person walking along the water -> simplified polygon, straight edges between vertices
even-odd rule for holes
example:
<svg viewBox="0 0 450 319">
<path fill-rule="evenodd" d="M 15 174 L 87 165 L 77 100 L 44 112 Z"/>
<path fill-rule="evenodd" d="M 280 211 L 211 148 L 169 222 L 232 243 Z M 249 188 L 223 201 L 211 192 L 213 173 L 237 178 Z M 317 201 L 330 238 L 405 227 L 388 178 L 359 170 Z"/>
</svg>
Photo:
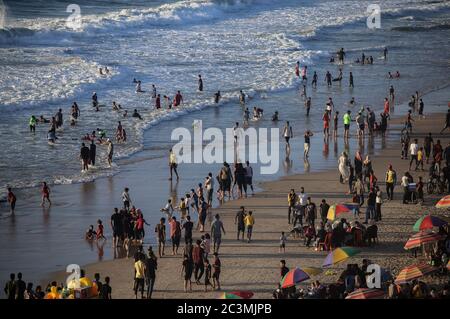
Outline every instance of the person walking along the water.
<svg viewBox="0 0 450 319">
<path fill-rule="evenodd" d="M 82 146 L 80 150 L 80 155 L 79 157 L 82 163 L 82 172 L 87 172 L 88 170 L 88 166 L 90 157 L 90 153 L 89 148 L 84 144 L 86 143 L 82 143 Z"/>
<path fill-rule="evenodd" d="M 165 218 L 161 218 L 160 221 L 160 223 L 156 225 L 155 230 L 158 246 L 158 254 L 161 259 L 163 255 L 164 256 L 165 243 L 166 239 L 166 233 Z"/>
<path fill-rule="evenodd" d="M 343 118 L 344 126 L 344 138 L 347 139 L 349 138 L 349 136 L 350 122 L 352 121 L 351 116 L 351 111 L 349 110 L 344 114 Z"/>
<path fill-rule="evenodd" d="M 7 201 L 10 206 L 10 213 L 14 215 L 16 203 L 16 198 L 15 194 L 12 191 L 11 187 L 8 187 L 7 190 Z"/>
<path fill-rule="evenodd" d="M 289 139 L 293 138 L 293 133 L 292 126 L 290 126 L 289 121 L 287 121 L 284 127 L 283 131 L 283 135 L 285 139 L 287 148 L 288 147 L 290 147 Z"/>
<path fill-rule="evenodd" d="M 304 135 L 304 158 L 308 158 L 309 156 L 310 147 L 311 143 L 310 144 L 310 139 L 313 135 L 313 133 L 309 130 L 307 130 Z"/>
<path fill-rule="evenodd" d="M 170 149 L 169 154 L 169 163 L 170 175 L 169 180 L 172 180 L 173 175 L 172 172 L 173 171 L 175 172 L 177 179 L 178 180 L 179 180 L 179 176 L 177 170 L 177 165 L 178 167 L 176 156 L 172 149 Z"/>
<path fill-rule="evenodd" d="M 50 198 L 50 189 L 45 181 L 44 183 L 43 181 L 42 186 L 41 192 L 42 194 L 42 198 L 41 205 L 43 208 L 46 200 L 49 204 L 50 207 L 52 204 Z"/>
</svg>

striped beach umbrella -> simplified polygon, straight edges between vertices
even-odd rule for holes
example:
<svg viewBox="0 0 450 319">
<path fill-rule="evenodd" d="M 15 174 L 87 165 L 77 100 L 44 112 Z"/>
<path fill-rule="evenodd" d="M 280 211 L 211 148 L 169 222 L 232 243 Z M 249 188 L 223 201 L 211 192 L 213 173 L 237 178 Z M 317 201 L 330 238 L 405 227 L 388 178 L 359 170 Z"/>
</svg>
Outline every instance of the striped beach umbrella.
<svg viewBox="0 0 450 319">
<path fill-rule="evenodd" d="M 428 229 L 432 229 L 434 227 L 439 227 L 444 225 L 448 223 L 448 221 L 440 217 L 435 216 L 431 215 L 425 215 L 423 216 L 417 220 L 413 227 L 414 232 L 415 231 L 419 231 Z"/>
<path fill-rule="evenodd" d="M 450 195 L 448 195 L 440 199 L 436 205 L 437 208 L 449 208 L 450 206 Z"/>
<path fill-rule="evenodd" d="M 404 249 L 408 250 L 410 249 L 419 247 L 426 244 L 431 244 L 439 241 L 440 240 L 444 239 L 444 236 L 440 234 L 436 233 L 419 232 L 411 237 L 406 243 L 404 247 Z"/>
<path fill-rule="evenodd" d="M 235 291 L 231 292 L 222 292 L 219 299 L 249 299 L 253 297 L 254 293 L 250 291 Z"/>
<path fill-rule="evenodd" d="M 380 299 L 384 297 L 385 296 L 385 292 L 384 291 L 380 289 L 368 288 L 360 288 L 362 289 L 358 289 L 347 295 L 345 299 Z"/>
<path fill-rule="evenodd" d="M 351 247 L 341 247 L 335 249 L 328 254 L 323 263 L 322 267 L 327 267 L 340 262 L 361 252 L 361 251 L 355 248 Z"/>
<path fill-rule="evenodd" d="M 437 270 L 438 269 L 428 264 L 424 263 L 424 264 L 413 265 L 405 268 L 400 272 L 396 278 L 395 283 L 398 284 L 403 284 L 419 278 L 426 275 L 430 274 Z"/>
<path fill-rule="evenodd" d="M 296 284 L 309 279 L 310 277 L 307 273 L 299 268 L 294 268 L 296 269 L 291 270 L 282 278 L 280 282 L 281 288 L 288 288 L 296 285 Z"/>
<path fill-rule="evenodd" d="M 330 206 L 330 207 L 327 214 L 327 219 L 332 221 L 334 220 L 340 215 L 344 213 L 350 212 L 357 209 L 359 205 L 360 204 L 354 203 L 340 203 L 342 204 L 337 204 Z"/>
</svg>

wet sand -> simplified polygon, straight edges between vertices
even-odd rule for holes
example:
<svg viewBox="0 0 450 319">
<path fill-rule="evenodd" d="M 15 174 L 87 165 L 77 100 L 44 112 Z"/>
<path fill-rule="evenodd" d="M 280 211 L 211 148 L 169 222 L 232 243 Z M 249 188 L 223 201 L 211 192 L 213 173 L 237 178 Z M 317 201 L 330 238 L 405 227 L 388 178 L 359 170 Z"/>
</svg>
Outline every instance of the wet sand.
<svg viewBox="0 0 450 319">
<path fill-rule="evenodd" d="M 212 211 L 220 214 L 227 232 L 223 239 L 220 255 L 222 263 L 221 283 L 223 291 L 250 290 L 255 293 L 255 298 L 270 298 L 279 280 L 279 259 L 286 259 L 288 267 L 320 267 L 327 253 L 304 247 L 303 241 L 289 238 L 285 253 L 278 253 L 279 239 L 281 231 L 289 232 L 291 228 L 287 223 L 287 193 L 292 187 L 298 191 L 302 185 L 318 206 L 323 198 L 330 204 L 351 200 L 347 193 L 347 184 L 339 184 L 337 169 L 325 172 L 295 175 L 284 177 L 279 180 L 261 184 L 263 191 L 249 198 L 231 201 Z M 379 244 L 373 247 L 364 247 L 359 255 L 347 261 L 360 264 L 363 258 L 367 258 L 385 268 L 390 269 L 394 275 L 405 266 L 418 262 L 402 248 L 407 239 L 413 234 L 412 225 L 422 214 L 437 211 L 433 205 L 442 196 L 425 194 L 425 202 L 423 206 L 411 204 L 407 205 L 401 204 L 402 190 L 398 184 L 395 190 L 394 201 L 384 203 L 382 207 L 383 220 L 378 223 L 379 231 Z M 171 257 L 171 247 L 166 247 L 166 256 L 158 260 L 158 267 L 154 298 L 218 298 L 219 292 L 203 292 L 203 286 L 193 285 L 193 293 L 184 293 L 181 272 L 181 255 Z M 133 260 L 123 258 L 83 266 L 88 277 L 92 277 L 98 271 L 102 277 L 110 275 L 114 298 L 133 298 Z M 387 165 L 392 164 L 397 173 L 399 181 L 408 167 L 409 161 L 400 159 L 400 150 L 398 144 L 382 151 L 379 155 L 372 158 L 373 167 L 385 197 L 384 175 Z M 427 132 L 432 132 L 436 139 L 440 138 L 443 147 L 450 141 L 450 136 L 448 132 L 443 135 L 438 134 L 443 124 L 443 114 L 436 114 L 414 122 L 414 130 L 411 138 L 419 137 L 419 144 L 423 143 L 423 138 Z M 255 222 L 252 243 L 236 241 L 235 214 L 241 205 L 254 212 Z M 313 277 L 324 283 L 334 282 L 347 263 L 343 262 L 331 268 L 332 272 Z M 65 272 L 51 274 L 50 278 L 59 282 L 65 281 Z M 427 180 L 428 172 L 411 172 L 415 180 L 420 176 Z M 390 122 L 391 127 L 401 122 L 399 118 Z M 363 221 L 365 210 L 364 206 L 359 220 Z M 352 221 L 354 217 L 346 213 L 347 220 Z M 110 240 L 104 249 L 112 249 Z M 201 233 L 195 232 L 194 239 L 200 237 Z M 353 160 L 354 152 L 349 156 Z"/>
</svg>

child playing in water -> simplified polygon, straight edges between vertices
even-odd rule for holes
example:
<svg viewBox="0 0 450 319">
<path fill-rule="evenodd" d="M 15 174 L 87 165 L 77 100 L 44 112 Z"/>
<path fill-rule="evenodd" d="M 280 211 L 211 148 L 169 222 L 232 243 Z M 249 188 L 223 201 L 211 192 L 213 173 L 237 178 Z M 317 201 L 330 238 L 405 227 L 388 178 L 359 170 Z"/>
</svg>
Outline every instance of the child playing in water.
<svg viewBox="0 0 450 319">
<path fill-rule="evenodd" d="M 93 240 L 95 238 L 97 234 L 95 230 L 94 231 L 94 226 L 92 225 L 90 225 L 88 230 L 86 231 L 85 238 L 87 240 Z"/>
</svg>

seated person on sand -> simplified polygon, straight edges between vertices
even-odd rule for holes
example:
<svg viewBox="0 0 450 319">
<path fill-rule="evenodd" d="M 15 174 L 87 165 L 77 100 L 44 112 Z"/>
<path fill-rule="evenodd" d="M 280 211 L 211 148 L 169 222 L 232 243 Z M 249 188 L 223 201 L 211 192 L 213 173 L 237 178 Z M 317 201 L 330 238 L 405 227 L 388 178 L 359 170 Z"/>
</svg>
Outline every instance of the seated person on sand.
<svg viewBox="0 0 450 319">
<path fill-rule="evenodd" d="M 94 231 L 94 226 L 92 225 L 90 225 L 88 230 L 86 231 L 85 238 L 87 240 L 93 240 L 95 239 L 97 234 L 95 230 Z"/>
<path fill-rule="evenodd" d="M 138 119 L 142 120 L 142 118 L 140 114 L 138 113 L 137 109 L 134 109 L 134 111 L 132 115 L 133 118 L 140 118 Z"/>
</svg>

